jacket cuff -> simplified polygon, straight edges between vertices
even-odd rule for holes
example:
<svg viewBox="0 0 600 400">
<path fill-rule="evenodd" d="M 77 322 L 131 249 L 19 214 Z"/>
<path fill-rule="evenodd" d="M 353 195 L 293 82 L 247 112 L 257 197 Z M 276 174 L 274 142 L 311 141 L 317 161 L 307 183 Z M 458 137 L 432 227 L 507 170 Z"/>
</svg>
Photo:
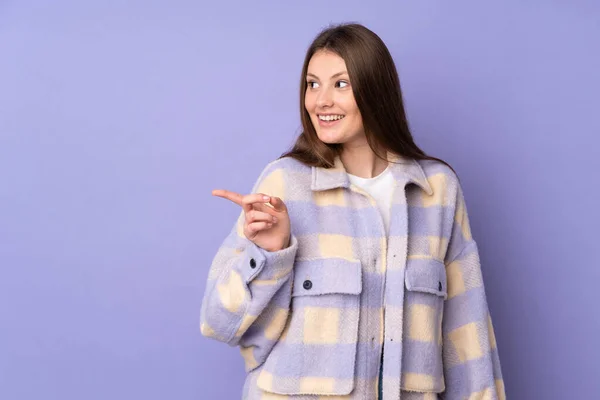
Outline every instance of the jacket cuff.
<svg viewBox="0 0 600 400">
<path fill-rule="evenodd" d="M 240 273 L 246 284 L 249 283 L 260 274 L 261 279 L 279 279 L 284 276 L 292 270 L 298 246 L 297 238 L 292 234 L 290 237 L 290 243 L 288 247 L 278 251 L 272 252 L 263 249 L 252 242 L 249 243 L 245 251 L 239 267 Z"/>
</svg>

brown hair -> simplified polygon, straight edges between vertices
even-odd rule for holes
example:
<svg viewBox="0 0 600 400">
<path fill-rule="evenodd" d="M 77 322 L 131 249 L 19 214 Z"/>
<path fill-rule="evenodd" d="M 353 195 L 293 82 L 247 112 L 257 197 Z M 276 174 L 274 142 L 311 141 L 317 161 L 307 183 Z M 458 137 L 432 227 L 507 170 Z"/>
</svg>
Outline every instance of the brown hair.
<svg viewBox="0 0 600 400">
<path fill-rule="evenodd" d="M 372 31 L 360 24 L 353 23 L 331 26 L 320 32 L 307 50 L 302 70 L 300 88 L 300 110 L 303 129 L 292 148 L 279 158 L 292 157 L 307 165 L 328 168 L 333 167 L 335 156 L 340 154 L 342 148 L 341 144 L 326 144 L 319 139 L 304 104 L 307 85 L 306 76 L 309 62 L 314 54 L 320 50 L 330 51 L 340 56 L 346 64 L 354 96 L 361 115 L 368 144 L 377 156 L 387 160 L 385 156 L 378 153 L 376 148 L 380 147 L 394 154 L 415 159 L 427 159 L 439 161 L 453 169 L 447 162 L 427 155 L 416 145 L 410 132 L 404 108 L 398 74 L 392 56 L 383 41 Z"/>
</svg>

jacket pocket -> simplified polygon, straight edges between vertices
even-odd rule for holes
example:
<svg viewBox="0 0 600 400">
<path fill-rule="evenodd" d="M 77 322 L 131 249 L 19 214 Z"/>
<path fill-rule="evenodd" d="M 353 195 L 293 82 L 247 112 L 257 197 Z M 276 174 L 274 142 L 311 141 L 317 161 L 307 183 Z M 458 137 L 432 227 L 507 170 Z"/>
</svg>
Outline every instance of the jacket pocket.
<svg viewBox="0 0 600 400">
<path fill-rule="evenodd" d="M 317 260 L 297 261 L 294 267 L 294 276 L 292 292 L 291 311 L 283 333 L 268 357 L 257 380 L 257 386 L 267 392 L 288 395 L 345 395 L 351 393 L 354 387 L 354 369 L 358 336 L 360 304 L 360 294 L 362 290 L 362 271 L 360 262 L 334 258 L 326 258 Z"/>
<path fill-rule="evenodd" d="M 404 353 L 402 363 L 402 371 L 401 389 L 420 392 L 443 392 L 445 387 L 443 372 L 442 349 L 442 326 L 444 303 L 447 296 L 447 278 L 444 262 L 434 259 L 409 259 L 405 273 L 405 281 L 404 334 Z"/>
</svg>

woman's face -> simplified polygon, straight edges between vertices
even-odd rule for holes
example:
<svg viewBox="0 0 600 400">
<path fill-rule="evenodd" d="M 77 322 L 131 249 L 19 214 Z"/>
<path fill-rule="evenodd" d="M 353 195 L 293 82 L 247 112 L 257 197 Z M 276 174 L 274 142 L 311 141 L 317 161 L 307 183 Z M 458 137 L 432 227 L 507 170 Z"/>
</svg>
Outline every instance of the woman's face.
<svg viewBox="0 0 600 400">
<path fill-rule="evenodd" d="M 361 116 L 355 100 L 344 60 L 336 54 L 325 50 L 318 50 L 309 61 L 306 78 L 307 86 L 305 97 L 305 107 L 310 116 L 313 125 L 320 140 L 327 144 L 360 145 L 366 143 L 366 139 Z"/>
</svg>

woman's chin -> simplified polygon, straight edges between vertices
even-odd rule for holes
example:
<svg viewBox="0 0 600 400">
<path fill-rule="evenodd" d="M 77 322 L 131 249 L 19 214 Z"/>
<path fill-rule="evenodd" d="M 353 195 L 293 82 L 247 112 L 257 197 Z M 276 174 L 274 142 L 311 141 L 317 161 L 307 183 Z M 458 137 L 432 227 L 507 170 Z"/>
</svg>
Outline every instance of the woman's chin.
<svg viewBox="0 0 600 400">
<path fill-rule="evenodd" d="M 317 134 L 318 138 L 324 143 L 329 144 L 340 144 L 342 140 L 339 136 L 340 135 L 322 134 Z"/>
</svg>

